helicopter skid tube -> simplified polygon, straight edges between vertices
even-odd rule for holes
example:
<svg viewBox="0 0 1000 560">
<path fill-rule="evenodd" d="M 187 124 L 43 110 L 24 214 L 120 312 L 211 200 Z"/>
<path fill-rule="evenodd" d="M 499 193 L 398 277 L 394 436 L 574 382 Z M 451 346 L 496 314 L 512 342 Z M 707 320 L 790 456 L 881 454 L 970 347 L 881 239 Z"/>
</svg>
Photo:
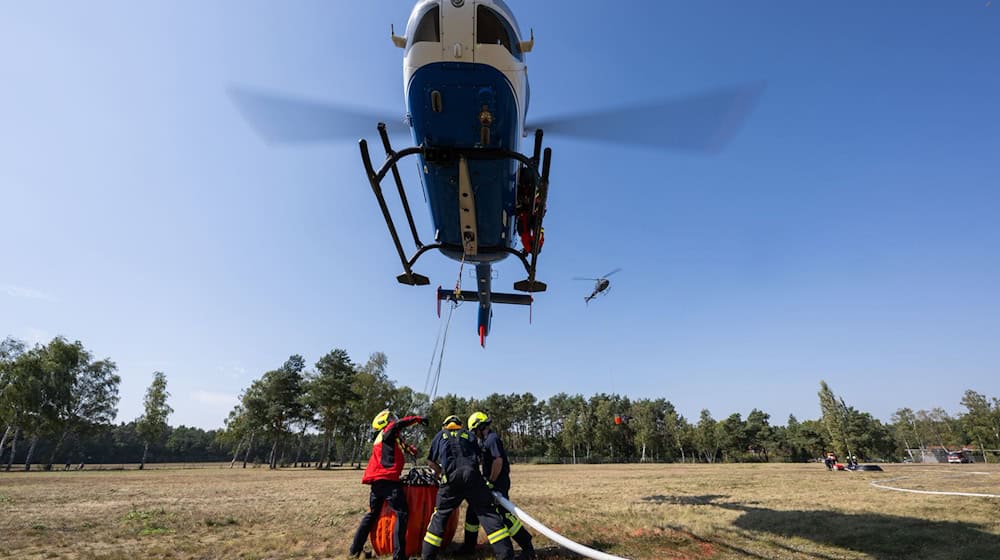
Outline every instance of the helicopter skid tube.
<svg viewBox="0 0 1000 560">
<path fill-rule="evenodd" d="M 509 511 L 514 513 L 523 523 L 528 525 L 544 535 L 554 542 L 565 548 L 583 556 L 595 560 L 627 560 L 625 558 L 605 553 L 585 546 L 575 542 L 555 532 L 528 514 L 504 497 L 498 492 L 494 491 L 493 494 L 498 503 Z"/>
</svg>

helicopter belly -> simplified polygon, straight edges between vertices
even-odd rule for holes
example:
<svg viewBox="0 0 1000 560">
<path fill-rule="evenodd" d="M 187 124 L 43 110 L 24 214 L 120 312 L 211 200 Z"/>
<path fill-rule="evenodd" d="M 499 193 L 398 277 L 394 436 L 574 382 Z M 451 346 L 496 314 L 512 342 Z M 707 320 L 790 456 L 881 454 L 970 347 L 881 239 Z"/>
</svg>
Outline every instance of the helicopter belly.
<svg viewBox="0 0 1000 560">
<path fill-rule="evenodd" d="M 519 109 L 514 90 L 504 73 L 487 64 L 439 62 L 425 65 L 413 71 L 407 89 L 407 100 L 415 143 L 424 147 L 443 148 L 496 148 L 518 151 L 520 138 Z M 486 262 L 503 258 L 507 253 L 489 251 L 511 246 L 514 228 L 515 183 L 517 168 L 516 161 L 469 159 L 468 166 L 475 206 L 475 218 L 479 251 L 476 260 Z M 459 203 L 459 167 L 456 160 L 421 157 L 420 172 L 438 241 L 446 245 L 455 245 L 456 251 L 444 250 L 450 256 L 461 259 L 462 233 Z"/>
</svg>

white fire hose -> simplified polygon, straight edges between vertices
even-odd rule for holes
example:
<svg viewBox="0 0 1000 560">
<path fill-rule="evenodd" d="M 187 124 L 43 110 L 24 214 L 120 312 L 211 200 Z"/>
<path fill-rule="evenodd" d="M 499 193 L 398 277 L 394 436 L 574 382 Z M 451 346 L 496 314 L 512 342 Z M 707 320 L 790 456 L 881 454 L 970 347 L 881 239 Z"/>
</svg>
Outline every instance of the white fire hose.
<svg viewBox="0 0 1000 560">
<path fill-rule="evenodd" d="M 504 497 L 498 492 L 494 491 L 493 495 L 500 504 L 509 511 L 515 513 L 520 520 L 538 531 L 554 542 L 576 553 L 588 558 L 595 560 L 627 560 L 625 558 L 605 553 L 585 546 L 568 539 L 550 529 L 540 522 L 535 519 Z"/>
</svg>

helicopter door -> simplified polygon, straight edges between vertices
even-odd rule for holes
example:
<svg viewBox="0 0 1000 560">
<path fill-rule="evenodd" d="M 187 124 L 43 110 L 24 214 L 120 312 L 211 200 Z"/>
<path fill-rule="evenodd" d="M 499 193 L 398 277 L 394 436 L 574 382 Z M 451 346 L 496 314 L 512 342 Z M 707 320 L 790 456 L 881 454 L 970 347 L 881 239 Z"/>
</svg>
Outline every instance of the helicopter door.
<svg viewBox="0 0 1000 560">
<path fill-rule="evenodd" d="M 441 39 L 443 51 L 443 60 L 458 62 L 474 62 L 474 54 L 475 0 L 443 0 L 441 4 L 442 12 Z"/>
</svg>

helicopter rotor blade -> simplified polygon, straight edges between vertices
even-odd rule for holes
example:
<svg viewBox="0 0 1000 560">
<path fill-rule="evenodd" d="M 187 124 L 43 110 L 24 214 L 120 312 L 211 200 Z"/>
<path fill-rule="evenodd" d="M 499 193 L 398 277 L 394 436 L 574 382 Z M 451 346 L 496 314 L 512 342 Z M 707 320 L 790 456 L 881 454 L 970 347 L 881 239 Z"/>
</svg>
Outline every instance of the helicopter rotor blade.
<svg viewBox="0 0 1000 560">
<path fill-rule="evenodd" d="M 597 278 L 590 278 L 578 277 L 574 277 L 573 280 L 577 280 L 594 281 L 599 281 L 599 279 Z"/>
<path fill-rule="evenodd" d="M 302 143 L 353 140 L 376 133 L 377 122 L 384 122 L 390 134 L 408 132 L 409 128 L 400 116 L 388 113 L 296 98 L 281 94 L 269 93 L 245 87 L 233 86 L 228 89 L 229 95 L 243 116 L 267 143 Z"/>
<path fill-rule="evenodd" d="M 691 152 L 718 153 L 736 133 L 754 108 L 764 88 L 763 84 L 721 88 L 690 96 L 639 103 L 613 109 L 575 114 L 529 122 L 526 129 L 542 129 L 547 134 L 557 134 L 577 138 Z"/>
<path fill-rule="evenodd" d="M 617 268 L 602 276 L 603 280 L 618 272 L 622 270 L 622 268 Z"/>
</svg>

